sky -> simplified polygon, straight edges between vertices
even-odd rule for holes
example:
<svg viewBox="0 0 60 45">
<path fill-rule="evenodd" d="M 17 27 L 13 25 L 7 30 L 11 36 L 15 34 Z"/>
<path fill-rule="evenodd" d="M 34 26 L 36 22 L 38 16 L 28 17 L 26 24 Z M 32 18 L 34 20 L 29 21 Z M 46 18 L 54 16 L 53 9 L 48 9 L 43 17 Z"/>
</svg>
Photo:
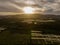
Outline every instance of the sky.
<svg viewBox="0 0 60 45">
<path fill-rule="evenodd" d="M 36 3 L 37 7 L 45 9 L 44 14 L 60 14 L 60 0 L 29 0 L 32 1 L 35 5 Z M 26 5 L 24 3 L 28 0 L 0 0 L 0 12 L 21 12 L 20 8 L 21 10 L 21 6 L 22 7 Z"/>
</svg>

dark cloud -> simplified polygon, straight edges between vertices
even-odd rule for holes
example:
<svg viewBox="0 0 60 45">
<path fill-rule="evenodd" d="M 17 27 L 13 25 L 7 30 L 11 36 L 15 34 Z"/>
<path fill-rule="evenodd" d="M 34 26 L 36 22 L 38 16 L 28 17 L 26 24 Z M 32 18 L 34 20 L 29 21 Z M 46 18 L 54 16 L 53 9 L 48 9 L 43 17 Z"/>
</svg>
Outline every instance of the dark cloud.
<svg viewBox="0 0 60 45">
<path fill-rule="evenodd" d="M 53 3 L 55 1 L 53 0 L 46 0 L 49 2 Z"/>
</svg>

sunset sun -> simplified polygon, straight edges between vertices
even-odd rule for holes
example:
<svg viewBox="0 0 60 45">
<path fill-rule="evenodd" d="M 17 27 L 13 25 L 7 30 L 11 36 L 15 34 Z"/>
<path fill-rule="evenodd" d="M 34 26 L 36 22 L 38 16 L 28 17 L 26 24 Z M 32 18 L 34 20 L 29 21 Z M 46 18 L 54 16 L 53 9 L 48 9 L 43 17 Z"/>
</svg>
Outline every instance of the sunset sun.
<svg viewBox="0 0 60 45">
<path fill-rule="evenodd" d="M 23 10 L 25 14 L 30 14 L 34 13 L 34 11 L 35 9 L 31 7 L 24 7 Z"/>
</svg>

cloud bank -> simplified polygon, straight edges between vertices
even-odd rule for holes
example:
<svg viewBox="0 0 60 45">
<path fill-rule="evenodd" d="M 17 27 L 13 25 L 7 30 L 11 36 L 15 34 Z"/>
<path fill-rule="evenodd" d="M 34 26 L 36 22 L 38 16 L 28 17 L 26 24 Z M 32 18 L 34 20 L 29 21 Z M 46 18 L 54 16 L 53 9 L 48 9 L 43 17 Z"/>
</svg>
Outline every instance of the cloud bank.
<svg viewBox="0 0 60 45">
<path fill-rule="evenodd" d="M 30 0 L 33 1 L 35 4 L 36 2 L 37 7 L 42 8 L 46 9 L 45 10 L 44 13 L 47 14 L 60 14 L 60 0 Z M 28 0 L 0 0 L 0 12 L 19 12 L 20 10 L 18 9 L 25 5 L 24 2 Z"/>
</svg>

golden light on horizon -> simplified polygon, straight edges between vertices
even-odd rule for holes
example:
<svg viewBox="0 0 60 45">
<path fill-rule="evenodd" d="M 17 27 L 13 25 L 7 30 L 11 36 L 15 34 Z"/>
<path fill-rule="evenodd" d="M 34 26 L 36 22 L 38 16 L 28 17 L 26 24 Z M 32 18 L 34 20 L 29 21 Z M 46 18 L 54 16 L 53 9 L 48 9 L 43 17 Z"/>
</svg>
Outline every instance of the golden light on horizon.
<svg viewBox="0 0 60 45">
<path fill-rule="evenodd" d="M 35 9 L 31 7 L 24 7 L 23 10 L 25 14 L 30 14 L 34 13 Z"/>
</svg>

